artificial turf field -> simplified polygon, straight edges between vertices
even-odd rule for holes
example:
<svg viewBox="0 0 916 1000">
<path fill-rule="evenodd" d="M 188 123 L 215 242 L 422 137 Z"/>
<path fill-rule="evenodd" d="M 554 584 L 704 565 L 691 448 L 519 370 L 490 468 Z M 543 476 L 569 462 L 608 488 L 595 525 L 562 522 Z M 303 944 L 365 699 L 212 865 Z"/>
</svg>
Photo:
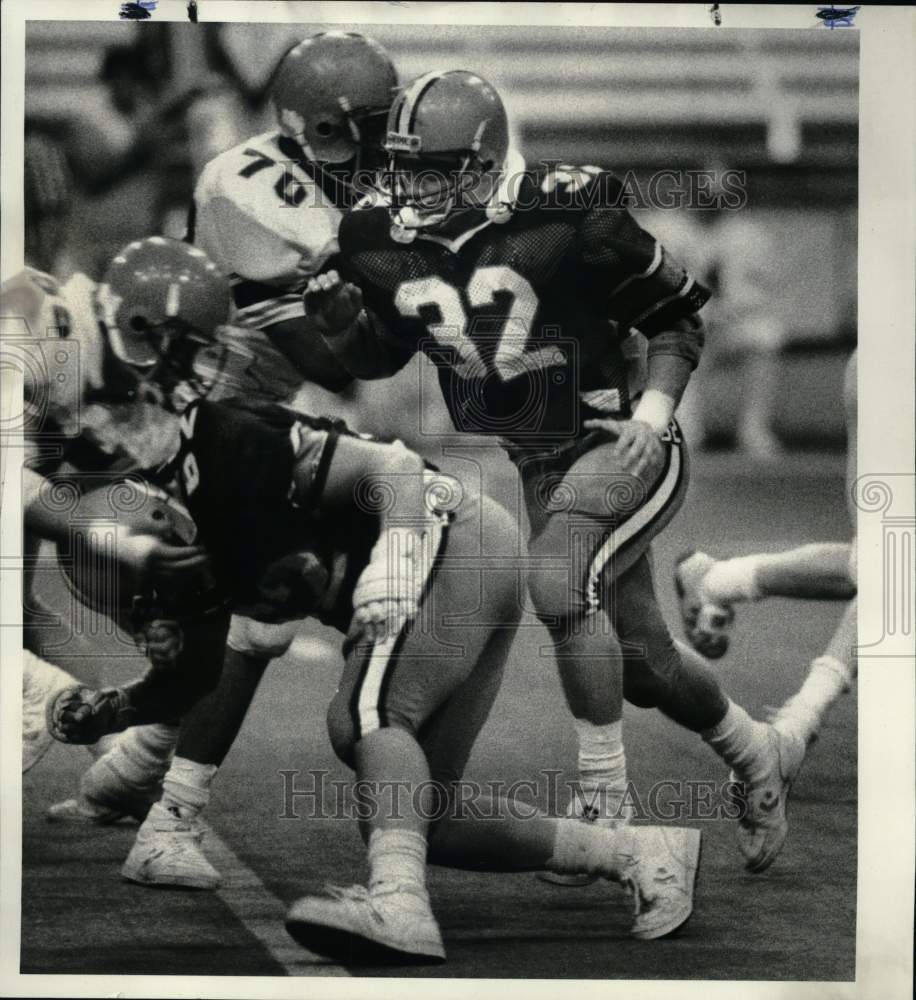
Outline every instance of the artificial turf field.
<svg viewBox="0 0 916 1000">
<path fill-rule="evenodd" d="M 83 749 L 57 746 L 23 780 L 22 973 L 261 975 L 395 975 L 460 977 L 614 979 L 853 980 L 855 973 L 856 853 L 856 693 L 839 703 L 811 751 L 790 798 L 790 836 L 777 862 L 762 876 L 745 875 L 734 839 L 734 824 L 725 818 L 687 820 L 705 833 L 695 915 L 677 938 L 644 944 L 628 939 L 629 903 L 617 888 L 603 883 L 576 889 L 544 885 L 531 874 L 483 874 L 431 868 L 430 890 L 449 958 L 444 966 L 397 970 L 325 964 L 287 939 L 281 922 L 286 904 L 323 883 L 347 884 L 364 879 L 364 856 L 355 821 L 305 818 L 308 803 L 300 799 L 300 819 L 280 818 L 284 805 L 282 770 L 299 771 L 297 787 L 309 784 L 309 770 L 326 770 L 329 781 L 347 777 L 328 746 L 323 717 L 338 678 L 339 658 L 302 655 L 312 634 L 333 639 L 333 633 L 314 628 L 287 657 L 271 666 L 236 745 L 215 783 L 205 847 L 225 877 L 218 893 L 151 890 L 121 881 L 118 872 L 136 828 L 128 824 L 102 828 L 51 825 L 43 818 L 47 805 L 70 794 L 89 757 Z M 696 547 L 724 555 L 848 538 L 840 459 L 794 455 L 772 467 L 753 469 L 731 455 L 698 456 L 686 505 L 654 546 L 657 583 L 666 617 L 680 634 L 671 579 L 673 561 L 684 548 Z M 465 775 L 480 782 L 537 778 L 540 769 L 560 769 L 562 782 L 575 777 L 574 739 L 552 661 L 540 653 L 547 634 L 530 620 L 519 632 L 501 692 Z M 740 608 L 732 649 L 715 667 L 730 694 L 758 718 L 798 688 L 811 658 L 821 652 L 842 612 L 840 604 L 779 601 Z M 653 712 L 627 708 L 625 734 L 630 777 L 640 791 L 662 781 L 725 781 L 726 771 L 699 738 Z M 506 503 L 513 487 L 509 464 L 495 457 L 485 462 L 488 490 Z M 45 590 L 60 598 L 59 584 L 49 572 Z M 120 665 L 121 677 L 139 664 Z"/>
</svg>

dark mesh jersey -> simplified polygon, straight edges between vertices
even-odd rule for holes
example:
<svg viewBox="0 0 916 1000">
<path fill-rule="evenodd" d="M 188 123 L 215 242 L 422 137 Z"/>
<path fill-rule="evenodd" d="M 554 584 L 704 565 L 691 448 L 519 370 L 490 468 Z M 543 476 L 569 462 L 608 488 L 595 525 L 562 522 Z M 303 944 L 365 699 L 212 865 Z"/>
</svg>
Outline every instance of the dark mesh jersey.
<svg viewBox="0 0 916 1000">
<path fill-rule="evenodd" d="M 604 413 L 630 415 L 626 365 L 620 345 L 635 328 L 650 339 L 674 330 L 704 304 L 710 295 L 620 206 L 624 189 L 613 175 L 593 168 L 527 173 L 518 185 L 515 206 L 505 217 L 453 242 L 425 234 L 406 244 L 394 240 L 386 207 L 360 209 L 345 216 L 339 234 L 341 258 L 331 264 L 361 288 L 367 308 L 383 323 L 386 337 L 408 354 L 422 350 L 437 366 L 446 404 L 457 430 L 499 434 L 511 444 L 576 436 L 584 419 Z"/>
<path fill-rule="evenodd" d="M 321 494 L 338 436 L 350 433 L 342 422 L 312 417 L 277 404 L 236 399 L 222 402 L 196 401 L 182 415 L 180 448 L 175 461 L 181 496 L 197 526 L 199 541 L 209 553 L 219 585 L 228 592 L 235 610 L 262 621 L 277 622 L 314 614 L 331 624 L 347 624 L 353 583 L 365 564 L 378 534 L 378 519 L 356 509 L 331 516 L 321 510 Z M 299 492 L 293 494 L 293 467 L 298 469 Z"/>
</svg>

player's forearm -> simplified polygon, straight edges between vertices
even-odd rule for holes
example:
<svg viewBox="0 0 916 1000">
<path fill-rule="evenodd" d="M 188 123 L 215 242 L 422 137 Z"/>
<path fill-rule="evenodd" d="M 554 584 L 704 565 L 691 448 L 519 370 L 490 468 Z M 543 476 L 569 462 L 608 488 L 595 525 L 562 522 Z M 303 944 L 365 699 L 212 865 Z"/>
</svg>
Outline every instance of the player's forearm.
<svg viewBox="0 0 916 1000">
<path fill-rule="evenodd" d="M 264 333 L 303 378 L 331 392 L 341 392 L 352 383 L 353 376 L 342 365 L 313 327 L 308 318 L 286 320 L 265 328 Z"/>
<path fill-rule="evenodd" d="M 364 380 L 372 380 L 390 377 L 403 367 L 403 360 L 383 342 L 378 321 L 364 310 L 357 319 L 346 329 L 338 333 L 322 332 L 322 340 L 341 366 L 353 377 Z"/>
</svg>

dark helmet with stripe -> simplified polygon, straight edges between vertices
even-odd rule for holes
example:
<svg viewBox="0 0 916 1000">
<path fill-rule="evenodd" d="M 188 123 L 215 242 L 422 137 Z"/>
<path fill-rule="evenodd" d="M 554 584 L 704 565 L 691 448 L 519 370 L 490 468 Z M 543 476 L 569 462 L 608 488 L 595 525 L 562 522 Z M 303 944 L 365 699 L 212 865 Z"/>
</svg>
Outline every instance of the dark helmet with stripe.
<svg viewBox="0 0 916 1000">
<path fill-rule="evenodd" d="M 437 226 L 457 213 L 486 207 L 488 199 L 493 195 L 506 162 L 510 144 L 508 120 L 501 97 L 492 85 L 472 71 L 432 71 L 411 82 L 396 98 L 389 113 L 385 148 L 389 157 L 385 183 L 392 202 L 391 210 L 396 226 L 406 231 Z"/>
<path fill-rule="evenodd" d="M 217 327 L 228 322 L 232 307 L 229 283 L 217 267 L 202 250 L 181 241 L 155 235 L 129 244 L 111 261 L 96 292 L 96 306 L 114 356 L 142 381 L 154 384 L 164 393 L 164 403 L 177 410 L 194 398 L 207 393 L 196 365 L 202 350 L 215 344 Z"/>
<path fill-rule="evenodd" d="M 377 42 L 358 33 L 331 31 L 306 38 L 287 53 L 276 72 L 271 97 L 282 133 L 296 141 L 310 162 L 333 164 L 356 160 L 355 169 L 368 165 L 366 154 L 375 149 L 380 158 L 385 118 L 398 85 L 396 72 L 388 53 Z"/>
</svg>

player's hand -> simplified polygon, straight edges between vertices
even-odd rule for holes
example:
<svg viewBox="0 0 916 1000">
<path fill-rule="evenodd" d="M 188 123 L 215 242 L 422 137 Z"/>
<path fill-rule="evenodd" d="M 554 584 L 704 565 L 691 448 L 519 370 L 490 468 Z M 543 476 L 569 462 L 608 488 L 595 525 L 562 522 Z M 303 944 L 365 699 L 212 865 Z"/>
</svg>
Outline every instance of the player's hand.
<svg viewBox="0 0 916 1000">
<path fill-rule="evenodd" d="M 140 574 L 147 574 L 164 583 L 176 584 L 187 580 L 194 574 L 202 574 L 208 564 L 208 557 L 205 549 L 199 546 L 181 545 L 172 545 L 153 535 L 131 534 L 119 530 L 113 558 L 123 565 Z M 97 532 L 89 531 L 86 536 L 91 540 L 98 537 Z"/>
<path fill-rule="evenodd" d="M 649 424 L 639 420 L 616 420 L 608 418 L 598 418 L 585 421 L 585 429 L 602 431 L 615 441 L 615 454 L 622 459 L 625 472 L 634 477 L 643 479 L 650 470 L 661 467 L 664 456 L 663 448 L 659 434 Z"/>
<path fill-rule="evenodd" d="M 174 665 L 184 646 L 184 635 L 181 626 L 176 620 L 156 619 L 147 624 L 134 638 L 155 667 L 168 668 Z"/>
<path fill-rule="evenodd" d="M 319 333 L 328 336 L 333 336 L 344 333 L 357 319 L 363 308 L 363 300 L 361 291 L 356 285 L 343 281 L 334 269 L 310 279 L 304 293 L 306 316 L 315 323 Z"/>
</svg>

